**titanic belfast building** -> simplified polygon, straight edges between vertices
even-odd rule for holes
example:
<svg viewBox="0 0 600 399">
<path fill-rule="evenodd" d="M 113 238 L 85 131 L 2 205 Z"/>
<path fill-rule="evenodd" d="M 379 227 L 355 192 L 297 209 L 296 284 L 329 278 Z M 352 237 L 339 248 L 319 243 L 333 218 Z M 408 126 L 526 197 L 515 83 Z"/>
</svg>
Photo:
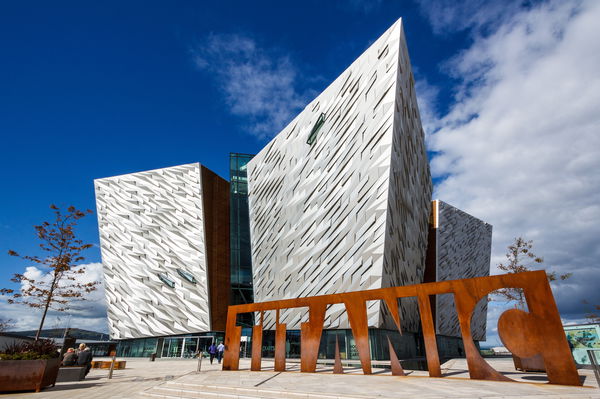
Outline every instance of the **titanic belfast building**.
<svg viewBox="0 0 600 399">
<path fill-rule="evenodd" d="M 213 341 L 222 339 L 227 305 L 268 301 L 489 275 L 492 226 L 442 201 L 432 199 L 432 183 L 409 57 L 401 20 L 397 21 L 256 155 L 231 154 L 229 183 L 198 163 L 95 180 L 96 196 L 111 338 L 119 340 L 118 356 L 190 356 Z M 389 360 L 387 336 L 402 359 L 417 359 L 424 354 L 416 299 L 410 298 L 400 301 L 403 333 L 398 332 L 386 307 L 376 301 L 369 304 L 367 313 L 372 359 Z M 431 297 L 439 348 L 441 356 L 459 356 L 464 353 L 452 294 Z M 327 310 L 319 357 L 332 358 L 337 339 L 343 359 L 359 358 L 344 306 L 332 305 Z M 281 322 L 288 324 L 286 357 L 299 357 L 300 323 L 306 321 L 307 312 L 297 309 L 281 312 Z M 485 340 L 487 304 L 482 300 L 473 316 L 472 329 L 474 340 Z M 273 356 L 275 322 L 271 313 L 264 316 L 263 357 Z M 246 344 L 252 340 L 251 326 L 257 321 L 248 313 L 238 320 Z"/>
</svg>

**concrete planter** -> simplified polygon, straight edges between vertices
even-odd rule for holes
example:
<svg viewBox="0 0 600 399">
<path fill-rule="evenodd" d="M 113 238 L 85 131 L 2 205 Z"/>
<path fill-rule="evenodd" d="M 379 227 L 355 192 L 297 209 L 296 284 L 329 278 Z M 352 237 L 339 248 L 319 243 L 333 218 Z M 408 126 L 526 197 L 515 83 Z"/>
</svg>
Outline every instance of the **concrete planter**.
<svg viewBox="0 0 600 399">
<path fill-rule="evenodd" d="M 0 360 L 0 391 L 4 392 L 9 391 L 17 391 L 34 390 L 39 393 L 42 388 L 50 385 L 54 386 L 55 384 L 60 364 L 60 358 L 44 360 Z"/>
</svg>

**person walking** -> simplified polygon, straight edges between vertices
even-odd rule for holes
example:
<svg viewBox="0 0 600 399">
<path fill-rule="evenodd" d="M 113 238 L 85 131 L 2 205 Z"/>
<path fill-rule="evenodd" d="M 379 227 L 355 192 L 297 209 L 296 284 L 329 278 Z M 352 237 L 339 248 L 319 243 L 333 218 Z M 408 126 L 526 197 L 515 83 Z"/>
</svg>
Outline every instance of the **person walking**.
<svg viewBox="0 0 600 399">
<path fill-rule="evenodd" d="M 91 351 L 89 347 L 88 348 L 85 344 L 81 344 L 79 347 L 79 353 L 77 359 L 77 365 L 80 366 L 85 366 L 86 370 L 85 375 L 87 376 L 91 368 L 91 364 L 93 356 Z"/>
<path fill-rule="evenodd" d="M 218 353 L 217 348 L 214 344 L 215 343 L 211 343 L 210 347 L 208 349 L 209 354 L 210 358 L 210 363 L 212 364 L 214 359 L 217 354 Z"/>
<path fill-rule="evenodd" d="M 218 363 L 220 364 L 223 357 L 223 355 L 225 347 L 223 343 L 221 341 L 217 347 L 217 355 Z"/>
</svg>

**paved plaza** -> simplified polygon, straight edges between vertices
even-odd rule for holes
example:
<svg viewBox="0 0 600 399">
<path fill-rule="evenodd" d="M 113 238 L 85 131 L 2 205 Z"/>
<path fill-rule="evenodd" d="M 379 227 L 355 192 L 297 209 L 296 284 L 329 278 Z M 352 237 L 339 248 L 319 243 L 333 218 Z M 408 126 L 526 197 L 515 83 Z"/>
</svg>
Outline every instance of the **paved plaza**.
<svg viewBox="0 0 600 399">
<path fill-rule="evenodd" d="M 440 398 L 600 398 L 600 391 L 591 370 L 578 370 L 585 386 L 575 387 L 544 384 L 546 378 L 543 373 L 521 373 L 514 370 L 511 359 L 485 359 L 495 368 L 511 378 L 518 379 L 520 383 L 469 380 L 465 359 L 453 359 L 441 366 L 445 378 L 429 378 L 426 371 L 407 371 L 407 377 L 390 376 L 389 370 L 374 367 L 372 376 L 362 375 L 359 365 L 346 365 L 344 375 L 333 375 L 331 366 L 319 365 L 317 373 L 298 373 L 299 363 L 290 361 L 287 365 L 289 372 L 273 372 L 273 361 L 263 360 L 263 372 L 249 372 L 249 359 L 240 359 L 240 372 L 222 371 L 216 362 L 212 365 L 206 360 L 202 361 L 201 372 L 197 373 L 198 361 L 188 359 L 158 359 L 153 363 L 147 359 L 129 358 L 126 369 L 115 371 L 112 379 L 108 379 L 108 370 L 92 370 L 84 382 L 60 383 L 39 393 L 5 394 L 0 397 L 21 398 L 83 398 L 87 399 L 132 398 L 209 398 L 223 399 L 284 398 L 320 399 L 411 398 L 427 399 Z"/>
</svg>

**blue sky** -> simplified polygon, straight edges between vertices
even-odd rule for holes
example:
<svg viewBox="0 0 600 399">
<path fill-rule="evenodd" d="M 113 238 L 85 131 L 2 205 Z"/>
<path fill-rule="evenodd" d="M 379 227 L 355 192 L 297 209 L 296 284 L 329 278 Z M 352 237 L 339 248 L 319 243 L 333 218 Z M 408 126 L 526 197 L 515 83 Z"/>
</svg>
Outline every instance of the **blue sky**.
<svg viewBox="0 0 600 399">
<path fill-rule="evenodd" d="M 279 103 L 282 112 L 291 117 L 349 65 L 362 51 L 400 16 L 404 16 L 414 65 L 440 83 L 444 81 L 436 65 L 463 44 L 454 38 L 436 40 L 415 4 L 374 4 L 372 9 L 360 3 L 351 6 L 340 2 L 304 2 L 282 5 L 288 2 L 219 2 L 209 5 L 196 2 L 96 2 L 4 2 L 0 7 L 0 131 L 3 141 L 0 164 L 5 194 L 0 199 L 1 246 L 25 252 L 32 245 L 31 226 L 47 217 L 49 203 L 73 204 L 77 207 L 95 209 L 92 179 L 126 173 L 198 161 L 228 179 L 228 152 L 257 153 L 283 124 L 272 124 L 258 133 L 253 130 L 254 121 L 266 119 L 259 111 L 232 112 L 217 71 L 197 67 L 196 56 L 211 37 L 229 35 L 253 41 L 265 58 L 276 63 L 288 59 L 280 72 L 294 75 L 292 84 L 294 104 Z M 96 224 L 91 217 L 81 224 L 81 237 L 90 242 L 98 243 Z M 3 270 L 11 271 L 24 267 L 20 260 L 2 256 L 0 260 Z M 100 261 L 99 250 L 88 251 L 89 261 Z M 277 68 L 271 64 L 264 75 Z"/>
<path fill-rule="evenodd" d="M 0 172 L 3 185 L 0 200 L 0 285 L 10 287 L 9 274 L 23 271 L 27 262 L 4 255 L 10 249 L 29 254 L 36 246 L 32 226 L 50 217 L 49 203 L 95 209 L 93 179 L 198 161 L 228 179 L 228 152 L 255 153 L 399 17 L 403 18 L 436 185 L 436 196 L 494 225 L 493 265 L 499 263 L 511 239 L 521 234 L 534 241 L 537 250 L 552 270 L 576 273 L 570 281 L 554 288 L 565 321 L 581 320 L 584 298 L 600 304 L 598 257 L 600 181 L 596 172 L 600 166 L 599 118 L 600 67 L 599 29 L 594 21 L 600 14 L 594 1 L 371 1 L 186 2 L 131 1 L 123 2 L 3 2 L 0 6 Z M 84 241 L 99 244 L 95 215 L 83 219 L 78 232 Z M 72 324 L 88 319 L 87 324 L 102 330 L 102 305 L 86 315 L 75 315 Z M 88 250 L 86 262 L 100 263 L 99 247 Z M 14 319 L 15 311 L 0 301 L 0 310 Z M 19 327 L 29 327 L 33 322 L 19 318 Z M 499 311 L 492 309 L 490 318 L 497 318 Z"/>
</svg>

